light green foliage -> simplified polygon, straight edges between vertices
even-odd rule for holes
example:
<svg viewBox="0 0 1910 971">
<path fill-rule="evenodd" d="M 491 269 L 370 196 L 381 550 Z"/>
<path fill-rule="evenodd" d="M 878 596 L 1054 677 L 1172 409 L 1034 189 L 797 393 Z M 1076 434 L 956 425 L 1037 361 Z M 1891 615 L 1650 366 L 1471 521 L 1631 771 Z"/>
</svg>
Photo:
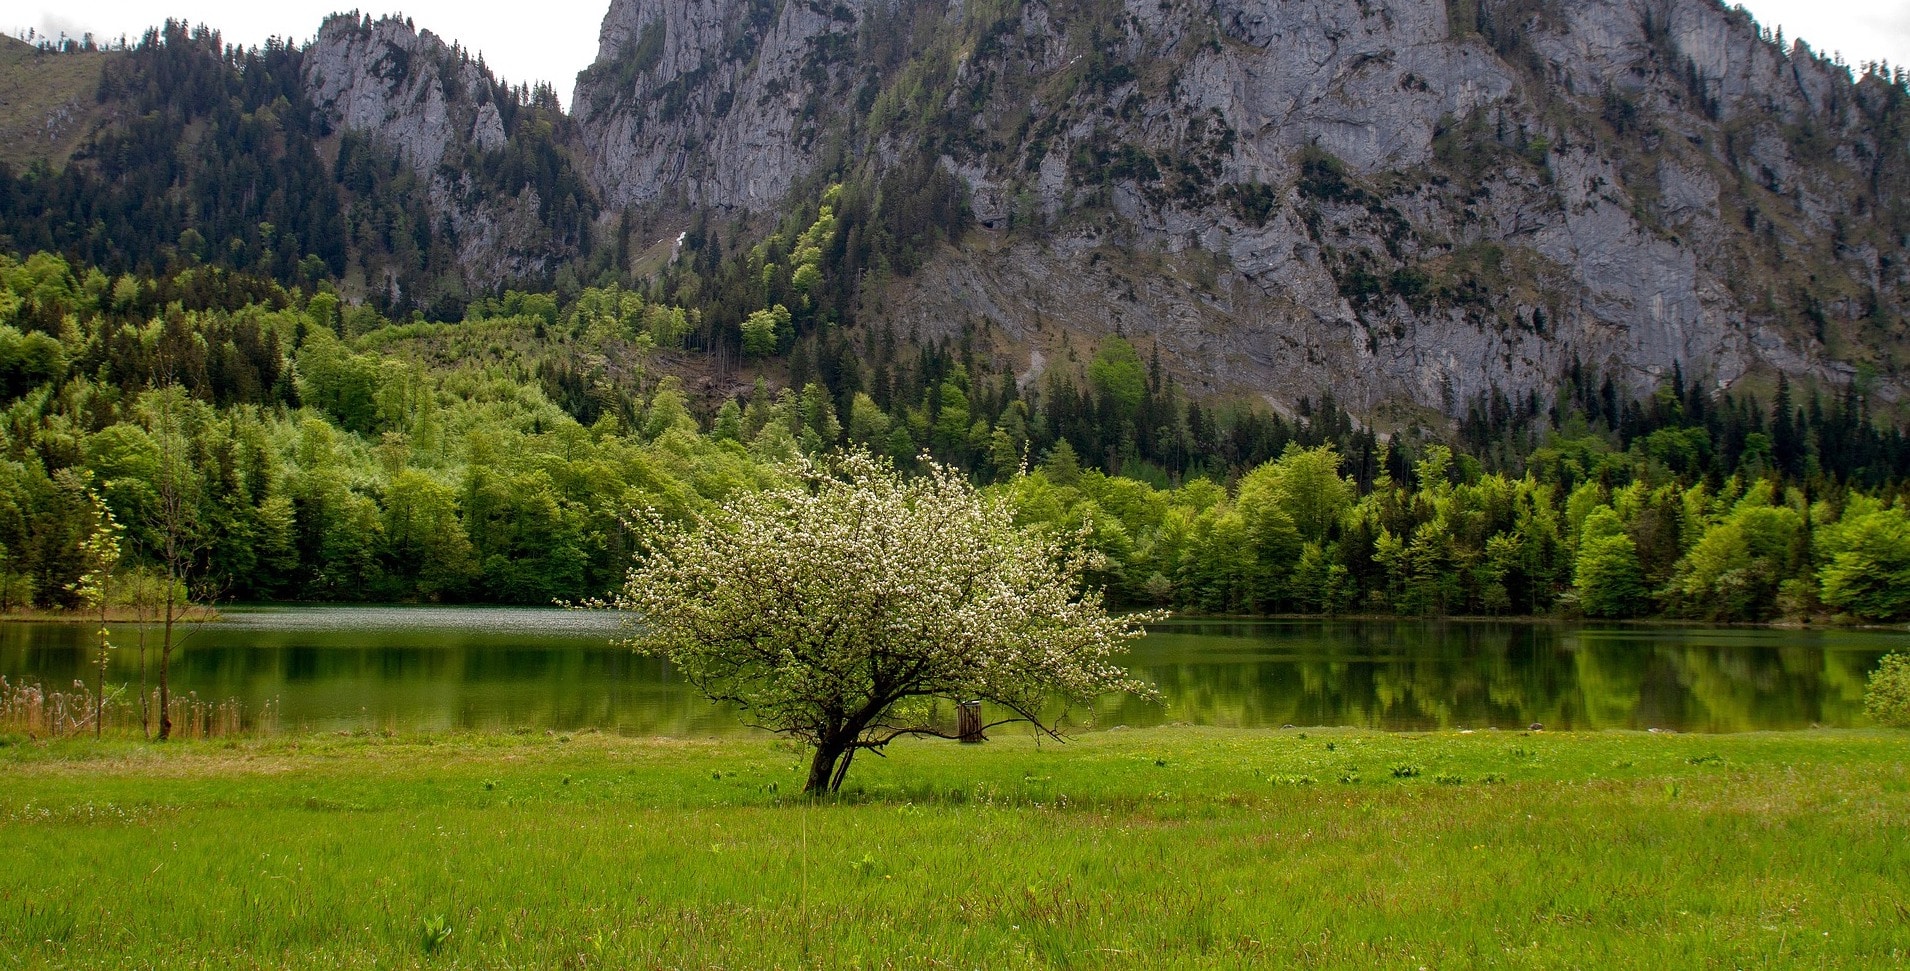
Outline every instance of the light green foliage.
<svg viewBox="0 0 1910 971">
<path fill-rule="evenodd" d="M 1434 454 L 1425 485 L 1415 490 L 1384 480 L 1368 495 L 1355 499 L 1353 485 L 1337 475 L 1339 457 L 1331 448 L 1293 449 L 1244 477 L 1235 497 L 1210 480 L 1194 479 L 1174 490 L 1156 491 L 1134 481 L 1073 468 L 1072 451 L 1058 444 L 1038 475 L 1011 482 L 1019 521 L 1046 524 L 1057 530 L 1080 528 L 1083 503 L 1092 500 L 1098 517 L 1115 516 L 1126 529 L 1120 562 L 1110 563 L 1106 577 L 1110 590 L 1129 602 L 1152 603 L 1169 594 L 1176 606 L 1217 612 L 1387 610 L 1416 613 L 1533 611 L 1549 606 L 1571 570 L 1547 487 L 1533 480 L 1487 475 L 1455 484 L 1445 478 L 1450 456 Z M 1295 524 L 1297 514 L 1317 536 L 1311 539 Z"/>
<path fill-rule="evenodd" d="M 790 326 L 790 312 L 783 306 L 779 304 L 770 309 L 754 311 L 744 319 L 741 325 L 742 348 L 746 354 L 760 357 L 774 353 L 780 345 L 781 336 Z"/>
<path fill-rule="evenodd" d="M 1242 514 L 1232 506 L 1217 506 L 1193 518 L 1187 549 L 1173 577 L 1185 601 L 1200 610 L 1218 613 L 1243 613 L 1253 610 L 1256 596 L 1264 591 L 1254 588 L 1260 570 L 1252 535 Z"/>
<path fill-rule="evenodd" d="M 1279 459 L 1261 466 L 1243 479 L 1239 488 L 1241 505 L 1274 505 L 1284 510 L 1301 536 L 1314 544 L 1323 541 L 1352 505 L 1355 493 L 1353 484 L 1338 473 L 1341 456 L 1329 445 L 1306 449 L 1291 443 Z"/>
<path fill-rule="evenodd" d="M 757 462 L 769 465 L 778 465 L 792 461 L 801 453 L 800 443 L 791 432 L 788 422 L 783 420 L 776 420 L 766 423 L 749 443 L 749 455 Z"/>
<path fill-rule="evenodd" d="M 971 412 L 966 385 L 966 376 L 958 369 L 941 382 L 938 391 L 939 407 L 929 443 L 937 455 L 945 460 L 953 460 L 965 455 L 968 445 Z"/>
<path fill-rule="evenodd" d="M 130 557 L 151 562 L 160 483 L 178 487 L 199 564 L 241 598 L 308 596 L 402 601 L 584 598 L 614 586 L 631 539 L 620 514 L 646 505 L 680 521 L 718 499 L 777 480 L 775 464 L 855 443 L 914 470 L 924 450 L 1011 497 L 1018 523 L 1081 539 L 1106 557 L 1088 576 L 1116 602 L 1235 612 L 1371 610 L 1414 614 L 1543 613 L 1571 591 L 1594 611 L 1750 619 L 1829 608 L 1851 618 L 1886 620 L 1910 616 L 1903 516 L 1846 484 L 1785 489 L 1821 499 L 1806 531 L 1801 507 L 1751 475 L 1717 475 L 1723 447 L 1695 425 L 1655 427 L 1624 450 L 1569 405 L 1558 431 L 1530 448 L 1523 474 L 1514 449 L 1466 456 L 1412 433 L 1343 456 L 1327 442 L 1361 443 L 1332 407 L 1290 424 L 1245 407 L 1189 402 L 1123 338 L 1105 339 L 1085 366 L 1086 393 L 1052 367 L 1038 392 L 971 349 L 896 348 L 871 328 L 833 329 L 820 306 L 841 296 L 823 274 L 868 200 L 843 190 L 746 253 L 756 260 L 740 278 L 686 268 L 653 298 L 615 285 L 477 298 L 461 323 L 391 322 L 330 292 L 242 296 L 218 291 L 222 277 L 193 270 L 167 282 L 73 270 L 57 256 L 0 261 L 0 548 L 0 603 L 73 606 L 81 517 L 51 480 L 63 469 L 83 470 L 125 528 Z M 694 332 L 718 344 L 740 337 L 758 382 L 746 403 L 650 370 L 685 360 L 647 350 L 681 345 Z M 1813 462 L 1876 482 L 1894 472 L 1823 451 L 1862 410 L 1854 391 L 1834 421 L 1813 422 Z M 744 334 L 709 334 L 696 312 L 714 286 L 742 300 Z M 1614 515 L 1624 534 L 1580 535 L 1598 509 Z M 1675 414 L 1686 401 L 1663 390 L 1644 407 Z M 1750 444 L 1752 471 L 1775 455 L 1768 436 Z M 1756 422 L 1740 403 L 1727 420 L 1739 433 Z M 1390 453 L 1413 457 L 1412 471 L 1394 481 Z M 153 305 L 165 287 L 201 301 Z M 1222 454 L 1265 456 L 1279 457 L 1242 469 Z M 804 386 L 783 389 L 780 352 Z"/>
<path fill-rule="evenodd" d="M 723 441 L 740 442 L 743 432 L 742 409 L 734 399 L 726 399 L 721 406 L 713 423 L 711 435 L 716 440 Z"/>
<path fill-rule="evenodd" d="M 1060 486 L 1069 487 L 1076 486 L 1080 482 L 1081 469 L 1078 455 L 1070 442 L 1064 439 L 1059 441 L 1044 459 L 1042 469 L 1049 480 Z"/>
<path fill-rule="evenodd" d="M 36 332 L 23 335 L 11 326 L 0 324 L 0 389 L 10 396 L 49 382 L 57 382 L 67 375 L 69 364 L 66 350 L 59 340 L 44 333 Z"/>
<path fill-rule="evenodd" d="M 814 263 L 803 263 L 796 267 L 791 276 L 791 287 L 806 297 L 819 285 L 822 279 L 821 272 Z"/>
<path fill-rule="evenodd" d="M 1865 709 L 1867 714 L 1878 723 L 1899 728 L 1910 728 L 1910 655 L 1892 653 L 1882 658 L 1878 668 L 1869 678 L 1865 695 Z"/>
<path fill-rule="evenodd" d="M 1303 540 L 1286 505 L 1280 502 L 1278 494 L 1266 488 L 1264 480 L 1256 481 L 1250 476 L 1242 485 L 1234 506 L 1252 564 L 1247 580 L 1248 591 L 1238 610 L 1251 611 L 1276 602 L 1285 596 L 1288 575 L 1300 552 Z"/>
<path fill-rule="evenodd" d="M 699 431 L 695 418 L 690 414 L 687 397 L 684 393 L 680 379 L 672 375 L 662 379 L 652 397 L 642 430 L 642 438 L 647 441 L 654 441 L 671 432 L 686 435 L 696 435 Z"/>
<path fill-rule="evenodd" d="M 805 386 L 797 404 L 797 418 L 800 425 L 800 439 L 807 454 L 819 455 L 834 448 L 840 441 L 843 431 L 827 388 L 819 383 L 811 382 Z"/>
<path fill-rule="evenodd" d="M 1758 620 L 1772 617 L 1778 609 L 1778 591 L 1783 580 L 1797 573 L 1803 538 L 1803 517 L 1795 508 L 1771 505 L 1772 493 L 1768 485 L 1761 483 L 1740 500 L 1724 518 L 1707 528 L 1677 567 L 1670 589 L 1679 610 L 1689 615 L 1725 620 Z"/>
<path fill-rule="evenodd" d="M 1823 603 L 1866 620 L 1890 622 L 1910 618 L 1910 517 L 1899 507 L 1883 507 L 1874 501 L 1856 497 L 1838 521 L 1820 527 L 1815 534 Z"/>
<path fill-rule="evenodd" d="M 1612 509 L 1600 506 L 1588 514 L 1582 526 L 1574 574 L 1581 609 L 1587 616 L 1613 618 L 1635 616 L 1648 611 L 1649 602 L 1633 541 Z"/>
<path fill-rule="evenodd" d="M 1573 537 L 1580 537 L 1587 517 L 1597 508 L 1610 505 L 1610 500 L 1600 483 L 1588 481 L 1573 489 L 1567 498 L 1564 509 L 1565 513 L 1565 521 Z"/>
<path fill-rule="evenodd" d="M 907 425 L 897 424 L 890 432 L 885 455 L 900 467 L 909 467 L 918 457 L 918 448 L 917 440 Z"/>
<path fill-rule="evenodd" d="M 823 275 L 819 264 L 822 258 L 822 250 L 832 242 L 836 234 L 838 222 L 831 205 L 824 204 L 820 207 L 817 219 L 800 236 L 790 256 L 791 266 L 790 285 L 806 305 L 823 281 Z M 829 190 L 828 198 L 835 198 L 839 195 L 840 185 Z"/>
<path fill-rule="evenodd" d="M 110 589 L 114 574 L 122 559 L 122 528 L 105 502 L 92 490 L 81 485 L 75 480 L 69 480 L 72 487 L 82 489 L 81 503 L 87 511 L 86 532 L 79 545 L 81 572 L 72 589 L 83 611 L 101 611 L 110 601 Z M 103 653 L 111 647 L 106 638 L 106 632 L 103 628 L 100 632 L 100 648 Z"/>
<path fill-rule="evenodd" d="M 402 425 L 404 419 L 415 412 L 413 408 L 421 391 L 416 375 L 402 362 L 354 352 L 326 331 L 312 331 L 298 357 L 301 394 L 308 405 L 318 409 L 350 431 L 366 434 Z"/>
<path fill-rule="evenodd" d="M 666 307 L 659 305 L 651 305 L 644 312 L 644 328 L 654 346 L 667 349 L 681 348 L 695 324 L 694 316 L 680 307 Z"/>
<path fill-rule="evenodd" d="M 71 588 L 82 611 L 98 613 L 99 625 L 96 631 L 96 660 L 99 678 L 93 697 L 92 721 L 96 738 L 102 733 L 104 725 L 104 708 L 109 691 L 107 679 L 110 656 L 114 649 L 106 622 L 107 607 L 110 602 L 114 575 L 122 559 L 122 530 L 106 503 L 77 476 L 63 472 L 64 485 L 81 491 L 80 501 L 86 512 L 86 532 L 79 544 L 80 575 Z"/>
<path fill-rule="evenodd" d="M 456 599 L 466 595 L 478 574 L 476 555 L 459 517 L 457 490 L 418 470 L 406 469 L 397 473 L 386 488 L 381 536 L 385 558 L 384 569 L 392 579 L 410 578 L 419 596 L 427 600 Z"/>
<path fill-rule="evenodd" d="M 1337 614 L 1346 611 L 1351 604 L 1354 589 L 1349 572 L 1343 563 L 1338 562 L 1337 548 L 1323 548 L 1318 543 L 1308 542 L 1304 547 L 1292 573 L 1291 583 L 1295 602 L 1303 611 L 1330 614 Z"/>
<path fill-rule="evenodd" d="M 646 324 L 658 326 L 667 332 L 673 328 L 677 321 L 651 317 L 641 296 L 613 285 L 607 289 L 587 288 L 578 297 L 569 310 L 569 330 L 600 341 L 621 337 L 632 337 L 651 334 L 651 329 Z M 548 324 L 556 320 L 556 306 L 544 307 L 527 308 L 522 312 Z M 658 308 L 666 314 L 671 308 Z"/>
<path fill-rule="evenodd" d="M 859 391 L 853 397 L 850 412 L 848 435 L 851 442 L 872 450 L 880 450 L 886 447 L 891 425 L 889 417 L 866 392 Z"/>
<path fill-rule="evenodd" d="M 1088 378 L 1095 391 L 1110 397 L 1124 409 L 1132 410 L 1146 395 L 1146 370 L 1136 350 L 1130 342 L 1120 336 L 1111 336 L 1102 341 L 1088 369 Z"/>
</svg>

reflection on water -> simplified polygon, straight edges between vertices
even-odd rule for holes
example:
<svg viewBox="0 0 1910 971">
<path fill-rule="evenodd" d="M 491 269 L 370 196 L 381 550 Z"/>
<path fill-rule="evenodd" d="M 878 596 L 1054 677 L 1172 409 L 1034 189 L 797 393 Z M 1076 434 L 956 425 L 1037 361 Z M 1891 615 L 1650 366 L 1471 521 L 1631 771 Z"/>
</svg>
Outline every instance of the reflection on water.
<svg viewBox="0 0 1910 971">
<path fill-rule="evenodd" d="M 1346 725 L 1400 729 L 1523 727 L 1535 721 L 1554 728 L 1663 728 L 1693 731 L 1739 731 L 1861 724 L 1864 682 L 1882 654 L 1910 646 L 1910 636 L 1886 632 L 1622 627 L 1590 628 L 1533 623 L 1390 621 L 1285 621 L 1261 623 L 1168 623 L 1157 628 L 1130 657 L 1132 671 L 1162 688 L 1166 708 L 1113 699 L 1096 712 L 1101 721 L 1137 725 L 1176 721 L 1235 726 Z"/>
<path fill-rule="evenodd" d="M 1134 674 L 1161 687 L 1165 705 L 1109 698 L 1091 714 L 1098 727 L 1182 722 L 1231 726 L 1348 725 L 1395 729 L 1519 727 L 1538 721 L 1552 728 L 1667 728 L 1702 732 L 1861 725 L 1864 680 L 1883 652 L 1910 647 L 1910 636 L 1885 632 L 1583 627 L 1521 623 L 1389 621 L 1279 621 L 1259 623 L 1170 622 L 1156 628 L 1127 658 Z M 705 735 L 739 730 L 734 714 L 702 700 L 663 664 L 614 645 L 619 620 L 608 614 L 557 610 L 466 608 L 276 608 L 228 611 L 226 620 L 196 629 L 174 659 L 175 687 L 205 699 L 241 698 L 251 709 L 275 701 L 281 726 L 291 729 L 598 728 L 636 734 Z M 62 687 L 86 677 L 88 625 L 0 624 L 0 675 Z M 111 677 L 138 683 L 135 628 L 121 626 Z"/>
</svg>

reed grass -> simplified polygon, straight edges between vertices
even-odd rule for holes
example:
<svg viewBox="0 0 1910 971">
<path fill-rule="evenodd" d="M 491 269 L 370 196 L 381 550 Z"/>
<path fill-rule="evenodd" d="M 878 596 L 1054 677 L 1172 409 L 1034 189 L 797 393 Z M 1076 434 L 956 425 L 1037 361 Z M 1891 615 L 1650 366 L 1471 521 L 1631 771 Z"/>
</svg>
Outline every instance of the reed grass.
<svg viewBox="0 0 1910 971">
<path fill-rule="evenodd" d="M 156 729 L 160 699 L 158 689 L 151 689 L 142 708 L 139 692 L 124 686 L 107 686 L 104 703 L 95 704 L 99 693 L 83 681 L 75 681 L 69 690 L 50 690 L 39 682 L 14 683 L 0 675 L 0 732 L 24 735 L 29 740 L 94 733 L 96 717 L 105 734 L 120 738 L 143 738 Z M 239 699 L 201 700 L 195 691 L 172 695 L 168 705 L 176 739 L 205 739 L 276 733 L 279 728 L 278 706 L 270 701 L 250 711 Z"/>
<path fill-rule="evenodd" d="M 857 765 L 840 800 L 802 801 L 802 752 L 765 739 L 639 740 L 592 734 L 284 735 L 155 745 L 74 739 L 0 745 L 0 965 L 16 967 L 1061 967 L 1893 967 L 1910 960 L 1910 749 L 1901 731 L 1826 731 L 1719 736 L 1630 733 L 1259 731 L 1170 728 L 1094 733 L 1062 746 L 1004 735 L 982 746 L 919 742 Z"/>
</svg>

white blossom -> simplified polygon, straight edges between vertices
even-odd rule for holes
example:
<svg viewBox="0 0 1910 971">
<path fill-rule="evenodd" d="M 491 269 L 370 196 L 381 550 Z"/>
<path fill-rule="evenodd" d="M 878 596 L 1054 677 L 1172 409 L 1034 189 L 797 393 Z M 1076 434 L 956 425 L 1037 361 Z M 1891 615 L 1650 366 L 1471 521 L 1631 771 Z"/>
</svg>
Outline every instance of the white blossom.
<svg viewBox="0 0 1910 971">
<path fill-rule="evenodd" d="M 934 700 L 991 702 L 1011 720 L 1027 720 L 1053 733 L 1042 713 L 1055 703 L 1082 703 L 1113 690 L 1153 697 L 1153 690 L 1128 678 L 1110 659 L 1153 615 L 1109 616 L 1098 593 L 1080 586 L 1096 555 L 1016 528 L 1003 502 L 982 498 L 957 471 L 932 464 L 927 475 L 906 480 L 888 462 L 856 451 L 833 460 L 796 464 L 790 485 L 738 496 L 681 527 L 648 522 L 648 540 L 613 606 L 636 615 L 633 648 L 665 658 L 709 698 L 734 704 L 756 725 L 802 739 L 817 747 L 807 791 L 837 789 L 856 751 L 881 748 L 901 735 L 947 735 L 931 718 Z"/>
</svg>

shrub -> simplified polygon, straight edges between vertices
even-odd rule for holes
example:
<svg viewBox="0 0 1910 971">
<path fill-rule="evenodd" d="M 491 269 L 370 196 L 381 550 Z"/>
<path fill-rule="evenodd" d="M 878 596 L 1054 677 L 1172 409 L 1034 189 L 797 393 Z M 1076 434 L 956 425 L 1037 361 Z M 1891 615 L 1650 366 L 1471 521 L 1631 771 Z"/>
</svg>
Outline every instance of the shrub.
<svg viewBox="0 0 1910 971">
<path fill-rule="evenodd" d="M 1888 726 L 1910 728 L 1910 655 L 1892 653 L 1883 658 L 1878 669 L 1870 676 L 1865 698 L 1865 709 L 1868 715 L 1879 723 Z"/>
</svg>

